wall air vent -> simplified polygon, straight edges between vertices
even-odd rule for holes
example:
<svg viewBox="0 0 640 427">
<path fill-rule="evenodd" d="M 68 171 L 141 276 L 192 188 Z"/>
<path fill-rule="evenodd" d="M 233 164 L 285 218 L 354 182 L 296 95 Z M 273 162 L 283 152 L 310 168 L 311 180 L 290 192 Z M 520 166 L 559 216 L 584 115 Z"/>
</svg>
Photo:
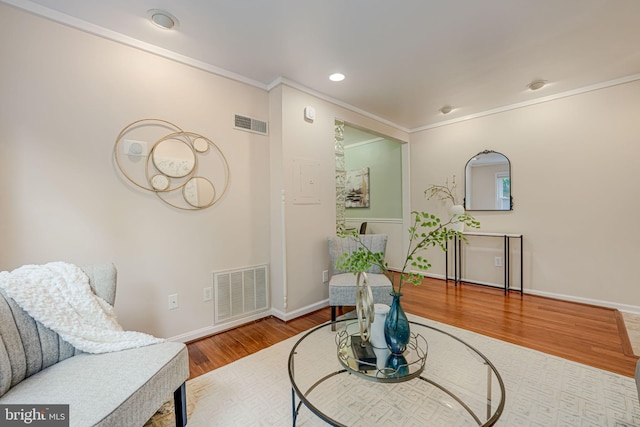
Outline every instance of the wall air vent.
<svg viewBox="0 0 640 427">
<path fill-rule="evenodd" d="M 241 130 L 267 135 L 268 133 L 268 129 L 267 122 L 236 114 L 234 118 L 234 128 Z"/>
<path fill-rule="evenodd" d="M 223 323 L 249 316 L 256 313 L 265 311 L 269 309 L 269 297 L 268 272 L 266 264 L 238 270 L 218 272 L 214 272 L 215 324 Z"/>
</svg>

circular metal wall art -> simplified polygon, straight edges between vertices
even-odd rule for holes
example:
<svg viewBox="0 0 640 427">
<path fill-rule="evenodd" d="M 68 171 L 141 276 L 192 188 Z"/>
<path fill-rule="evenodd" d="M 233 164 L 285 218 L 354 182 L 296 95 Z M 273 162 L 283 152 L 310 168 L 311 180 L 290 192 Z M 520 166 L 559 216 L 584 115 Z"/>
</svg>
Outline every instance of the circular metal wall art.
<svg viewBox="0 0 640 427">
<path fill-rule="evenodd" d="M 228 187 L 230 174 L 228 163 L 223 153 L 215 143 L 204 136 L 191 132 L 184 131 L 170 122 L 158 119 L 143 119 L 130 124 L 123 129 L 116 139 L 113 152 L 116 164 L 124 176 L 137 187 L 155 193 L 162 201 L 176 208 L 186 210 L 198 210 L 210 207 L 221 199 Z"/>
</svg>

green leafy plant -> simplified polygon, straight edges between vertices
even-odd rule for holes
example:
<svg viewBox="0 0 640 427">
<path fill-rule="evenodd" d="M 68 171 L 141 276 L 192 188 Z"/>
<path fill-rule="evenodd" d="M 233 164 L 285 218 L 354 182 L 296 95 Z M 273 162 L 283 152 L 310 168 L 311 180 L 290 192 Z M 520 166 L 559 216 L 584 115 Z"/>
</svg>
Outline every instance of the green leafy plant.
<svg viewBox="0 0 640 427">
<path fill-rule="evenodd" d="M 424 194 L 427 199 L 436 198 L 439 200 L 447 202 L 445 201 L 450 200 L 454 206 L 460 204 L 457 197 L 457 189 L 456 184 L 455 175 L 453 175 L 452 181 L 450 186 L 448 179 L 446 180 L 445 185 L 439 185 L 433 184 L 429 186 L 424 190 Z"/>
<path fill-rule="evenodd" d="M 457 237 L 463 241 L 467 241 L 460 231 L 454 230 L 451 226 L 457 223 L 462 223 L 471 228 L 479 228 L 480 223 L 471 216 L 467 214 L 453 216 L 445 222 L 435 215 L 424 212 L 414 211 L 412 224 L 409 229 L 409 246 L 400 272 L 390 270 L 382 252 L 373 252 L 365 245 L 357 232 L 340 234 L 344 237 L 352 238 L 360 244 L 359 248 L 350 254 L 346 253 L 339 258 L 336 264 L 338 269 L 356 274 L 367 270 L 373 266 L 378 266 L 391 282 L 394 293 L 401 293 L 402 288 L 405 283 L 411 283 L 418 286 L 422 281 L 423 276 L 411 270 L 412 267 L 424 271 L 431 269 L 431 264 L 423 254 L 429 247 L 438 247 L 444 251 L 447 243 Z M 394 280 L 396 273 L 400 275 L 398 283 Z"/>
</svg>

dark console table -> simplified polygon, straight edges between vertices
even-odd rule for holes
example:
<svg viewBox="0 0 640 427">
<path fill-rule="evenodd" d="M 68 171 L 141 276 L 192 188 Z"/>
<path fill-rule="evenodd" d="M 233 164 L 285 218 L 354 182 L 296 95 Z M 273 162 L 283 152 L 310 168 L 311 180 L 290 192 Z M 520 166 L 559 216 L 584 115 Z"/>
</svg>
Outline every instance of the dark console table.
<svg viewBox="0 0 640 427">
<path fill-rule="evenodd" d="M 504 293 L 507 294 L 510 289 L 510 244 L 512 239 L 519 239 L 520 249 L 520 294 L 523 294 L 523 234 L 501 233 L 475 232 L 469 231 L 463 231 L 462 236 L 476 236 L 492 238 L 499 238 L 503 239 L 504 279 Z M 461 283 L 462 269 L 462 239 L 456 237 L 453 242 L 454 249 L 453 254 L 453 258 L 454 282 L 456 286 Z M 449 258 L 447 254 L 445 257 L 445 279 L 448 284 L 449 281 Z M 448 253 L 448 240 L 445 244 L 445 248 Z M 465 282 L 471 283 L 482 284 L 476 282 L 465 280 Z"/>
</svg>

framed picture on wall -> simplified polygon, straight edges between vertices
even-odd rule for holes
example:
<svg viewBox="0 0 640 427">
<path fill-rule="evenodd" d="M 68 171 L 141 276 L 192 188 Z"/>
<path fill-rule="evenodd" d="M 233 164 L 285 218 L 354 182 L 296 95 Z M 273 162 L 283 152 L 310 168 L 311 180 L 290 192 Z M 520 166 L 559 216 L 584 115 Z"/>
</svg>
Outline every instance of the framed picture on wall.
<svg viewBox="0 0 640 427">
<path fill-rule="evenodd" d="M 369 188 L 369 167 L 365 167 L 360 169 L 348 170 L 346 180 L 346 199 L 345 208 L 368 208 L 369 206 L 370 195 Z"/>
</svg>

